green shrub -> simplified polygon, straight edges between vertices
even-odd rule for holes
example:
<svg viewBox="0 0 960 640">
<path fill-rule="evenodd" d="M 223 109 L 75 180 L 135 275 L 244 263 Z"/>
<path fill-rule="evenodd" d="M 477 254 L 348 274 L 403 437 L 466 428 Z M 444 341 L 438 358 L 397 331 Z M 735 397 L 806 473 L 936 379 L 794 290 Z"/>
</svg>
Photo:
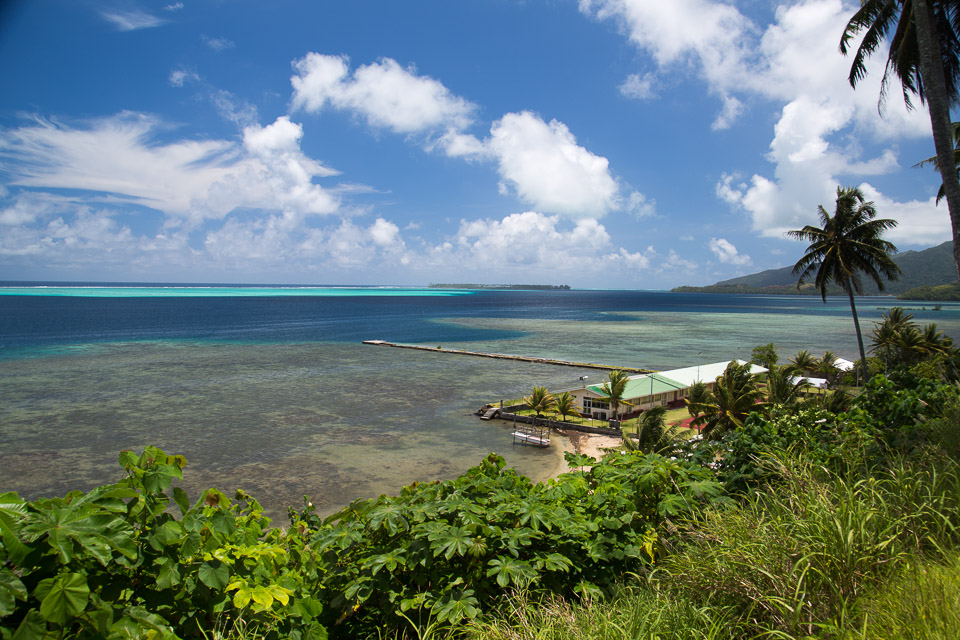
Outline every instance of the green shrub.
<svg viewBox="0 0 960 640">
<path fill-rule="evenodd" d="M 417 627 L 477 617 L 509 589 L 529 589 L 570 597 L 594 597 L 612 588 L 625 573 L 638 570 L 660 555 L 657 527 L 664 518 L 684 513 L 708 500 L 719 499 L 720 487 L 703 468 L 654 455 L 617 454 L 600 461 L 576 459 L 571 463 L 591 467 L 588 472 L 573 472 L 536 486 L 512 469 L 505 469 L 503 459 L 494 454 L 456 480 L 406 486 L 399 496 L 358 501 L 322 522 L 308 508 L 294 518 L 294 526 L 309 526 L 316 550 L 321 554 L 322 598 L 330 603 L 327 621 L 339 623 L 342 634 L 361 636 L 383 627 L 394 628 L 408 618 Z"/>
<path fill-rule="evenodd" d="M 148 446 L 140 456 L 125 450 L 119 458 L 127 476 L 119 482 L 84 493 L 75 490 L 64 497 L 25 502 L 13 493 L 0 494 L 0 529 L 3 535 L 0 550 L 0 637 L 23 639 L 54 637 L 129 638 L 203 637 L 217 626 L 241 622 L 263 630 L 263 637 L 326 638 L 326 631 L 316 620 L 323 606 L 312 596 L 318 576 L 314 554 L 295 533 L 270 528 L 259 504 L 241 491 L 232 503 L 223 493 L 210 488 L 191 506 L 184 491 L 176 486 L 167 494 L 174 480 L 182 478 L 183 456 L 172 456 Z"/>
</svg>

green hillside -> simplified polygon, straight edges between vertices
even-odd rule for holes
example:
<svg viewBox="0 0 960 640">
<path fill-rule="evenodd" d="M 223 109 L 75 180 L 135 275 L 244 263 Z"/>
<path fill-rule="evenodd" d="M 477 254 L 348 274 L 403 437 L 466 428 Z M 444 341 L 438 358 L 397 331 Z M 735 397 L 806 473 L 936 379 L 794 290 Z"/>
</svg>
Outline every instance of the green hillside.
<svg viewBox="0 0 960 640">
<path fill-rule="evenodd" d="M 957 279 L 952 253 L 953 249 L 951 240 L 934 247 L 919 251 L 906 251 L 894 257 L 903 272 L 899 280 L 886 283 L 885 293 L 896 295 L 920 287 L 931 287 L 953 284 Z M 779 269 L 772 269 L 749 275 L 726 280 L 704 287 L 677 287 L 674 291 L 691 292 L 732 293 L 817 294 L 815 288 L 811 284 L 798 291 L 796 284 L 798 279 L 792 273 L 792 267 L 784 267 Z M 880 291 L 871 284 L 867 289 L 867 294 L 876 294 Z M 831 292 L 840 293 L 839 288 Z"/>
</svg>

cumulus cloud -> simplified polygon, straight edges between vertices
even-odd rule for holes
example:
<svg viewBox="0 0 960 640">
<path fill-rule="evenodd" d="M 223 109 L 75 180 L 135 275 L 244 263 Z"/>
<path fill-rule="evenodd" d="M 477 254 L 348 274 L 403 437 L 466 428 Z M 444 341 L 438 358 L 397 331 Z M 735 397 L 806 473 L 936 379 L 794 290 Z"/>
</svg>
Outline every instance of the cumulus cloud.
<svg viewBox="0 0 960 640">
<path fill-rule="evenodd" d="M 488 145 L 497 158 L 503 190 L 513 189 L 521 199 L 537 208 L 566 215 L 599 217 L 619 206 L 619 187 L 610 173 L 607 159 L 593 154 L 577 144 L 574 136 L 564 124 L 554 120 L 548 124 L 532 112 L 508 113 L 493 125 Z"/>
<path fill-rule="evenodd" d="M 752 263 L 750 256 L 744 254 L 740 254 L 734 245 L 724 238 L 712 238 L 709 243 L 709 247 L 716 257 L 722 263 L 736 265 L 748 265 Z"/>
<path fill-rule="evenodd" d="M 803 0 L 778 6 L 772 23 L 762 28 L 743 15 L 733 3 L 717 0 L 679 0 L 661 3 L 642 0 L 580 0 L 580 11 L 597 20 L 615 20 L 629 40 L 657 61 L 659 74 L 672 73 L 679 68 L 695 70 L 721 105 L 711 127 L 716 130 L 733 127 L 745 111 L 743 97 L 757 97 L 783 105 L 775 127 L 768 157 L 773 166 L 772 176 L 759 173 L 744 180 L 732 178 L 733 172 L 723 175 L 717 183 L 717 196 L 749 215 L 754 230 L 765 236 L 779 236 L 783 231 L 815 220 L 816 206 L 831 199 L 837 184 L 850 183 L 850 178 L 880 175 L 900 168 L 895 148 L 889 147 L 865 158 L 861 147 L 844 142 L 854 135 L 883 145 L 900 139 L 929 136 L 929 121 L 924 110 L 909 111 L 900 99 L 888 101 L 882 118 L 878 116 L 878 98 L 885 57 L 878 54 L 867 61 L 868 75 L 853 91 L 846 80 L 851 61 L 836 50 L 851 9 L 839 0 Z M 891 203 L 895 208 L 908 209 L 926 206 L 918 203 Z M 647 73 L 647 83 L 653 85 L 659 76 Z"/>
<path fill-rule="evenodd" d="M 111 23 L 120 31 L 130 31 L 161 26 L 167 22 L 164 19 L 153 15 L 147 12 L 139 10 L 132 11 L 101 11 L 100 14 L 104 19 Z"/>
<path fill-rule="evenodd" d="M 632 278 L 635 273 L 649 267 L 649 257 L 644 253 L 615 247 L 606 229 L 596 220 L 587 218 L 565 223 L 560 216 L 549 216 L 538 212 L 529 211 L 509 215 L 501 219 L 463 220 L 453 237 L 439 244 L 428 246 L 416 263 L 422 268 L 450 270 L 461 273 L 473 273 L 487 281 L 497 278 L 515 280 L 518 272 L 531 281 L 555 282 L 559 279 L 585 279 L 603 277 L 609 281 Z"/>
<path fill-rule="evenodd" d="M 347 56 L 327 56 L 312 52 L 294 63 L 296 74 L 290 79 L 294 89 L 292 101 L 293 108 L 315 113 L 327 107 L 349 111 L 362 115 L 370 126 L 387 129 L 400 134 L 443 133 L 449 130 L 460 131 L 471 124 L 476 106 L 464 99 L 454 95 L 440 82 L 427 76 L 419 75 L 414 67 L 401 67 L 394 59 L 384 58 L 377 62 L 360 66 L 351 73 Z"/>
<path fill-rule="evenodd" d="M 439 149 L 449 156 L 478 161 L 494 161 L 498 166 L 501 193 L 514 195 L 525 204 L 541 211 L 575 217 L 600 217 L 613 210 L 625 207 L 637 215 L 649 215 L 655 204 L 636 192 L 625 199 L 606 159 L 577 144 L 576 138 L 565 124 L 556 120 L 546 121 L 540 116 L 528 111 L 505 114 L 491 125 L 489 138 L 481 139 L 466 130 L 474 124 L 475 105 L 449 91 L 440 81 L 421 75 L 412 67 L 405 68 L 389 58 L 351 70 L 348 57 L 310 53 L 293 63 L 296 73 L 291 79 L 293 108 L 316 114 L 327 108 L 344 110 L 362 117 L 370 126 L 416 137 L 428 151 Z"/>
</svg>

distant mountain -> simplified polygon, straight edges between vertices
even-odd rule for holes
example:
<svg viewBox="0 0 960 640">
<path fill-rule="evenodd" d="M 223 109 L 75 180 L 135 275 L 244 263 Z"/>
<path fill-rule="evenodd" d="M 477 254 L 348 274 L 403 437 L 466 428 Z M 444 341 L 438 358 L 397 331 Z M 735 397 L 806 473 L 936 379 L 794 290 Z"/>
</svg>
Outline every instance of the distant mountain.
<svg viewBox="0 0 960 640">
<path fill-rule="evenodd" d="M 952 284 L 957 281 L 956 272 L 953 260 L 953 246 L 950 240 L 934 247 L 919 251 L 906 251 L 893 257 L 903 272 L 897 281 L 888 282 L 884 293 L 896 295 L 920 287 L 932 287 Z M 797 286 L 797 278 L 792 273 L 792 267 L 785 267 L 721 281 L 713 285 L 702 287 L 679 287 L 672 290 L 685 292 L 792 294 L 802 293 L 807 294 L 818 293 L 813 285 L 808 283 L 798 291 Z M 879 294 L 877 287 L 871 283 L 866 288 L 867 294 Z M 830 293 L 843 293 L 837 288 Z"/>
</svg>

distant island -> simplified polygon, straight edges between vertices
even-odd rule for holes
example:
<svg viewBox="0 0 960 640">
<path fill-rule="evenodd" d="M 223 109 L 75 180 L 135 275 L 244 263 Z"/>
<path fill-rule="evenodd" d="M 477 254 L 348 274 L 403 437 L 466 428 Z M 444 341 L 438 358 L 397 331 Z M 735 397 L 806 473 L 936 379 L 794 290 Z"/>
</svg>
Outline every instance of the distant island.
<svg viewBox="0 0 960 640">
<path fill-rule="evenodd" d="M 527 284 L 487 284 L 465 283 L 430 283 L 427 288 L 442 289 L 464 289 L 487 290 L 569 290 L 572 288 L 568 285 L 549 285 Z"/>
<path fill-rule="evenodd" d="M 887 282 L 883 294 L 895 295 L 898 299 L 939 301 L 960 300 L 960 289 L 953 259 L 953 245 L 951 240 L 934 247 L 919 251 L 907 251 L 893 257 L 903 272 L 899 280 Z M 807 295 L 819 295 L 819 291 L 809 282 L 798 289 L 796 276 L 792 272 L 792 267 L 782 267 L 718 282 L 712 285 L 699 287 L 683 286 L 671 289 L 675 292 L 754 294 Z M 872 283 L 866 289 L 867 295 L 883 295 Z M 838 295 L 843 293 L 838 287 L 829 288 L 827 294 Z"/>
</svg>

